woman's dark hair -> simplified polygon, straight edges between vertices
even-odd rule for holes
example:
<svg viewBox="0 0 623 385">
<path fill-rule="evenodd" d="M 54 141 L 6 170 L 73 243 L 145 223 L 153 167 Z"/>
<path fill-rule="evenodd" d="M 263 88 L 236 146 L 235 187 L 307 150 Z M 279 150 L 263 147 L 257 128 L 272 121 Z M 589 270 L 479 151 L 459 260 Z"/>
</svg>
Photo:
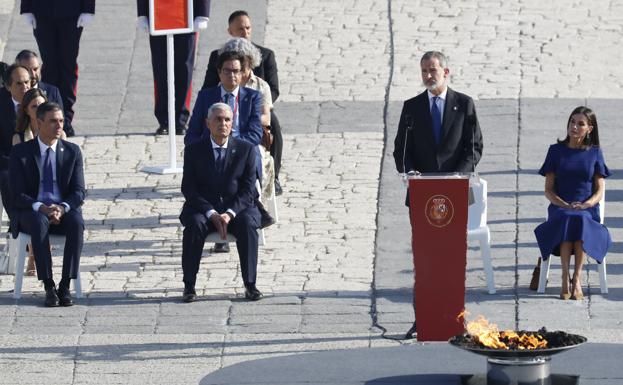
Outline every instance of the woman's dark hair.
<svg viewBox="0 0 623 385">
<path fill-rule="evenodd" d="M 31 125 L 30 118 L 27 112 L 28 105 L 35 99 L 38 97 L 42 97 L 46 103 L 48 99 L 44 91 L 38 88 L 34 88 L 27 91 L 24 95 L 22 102 L 19 107 L 17 114 L 16 126 L 15 131 L 18 132 L 24 132 Z"/>
<path fill-rule="evenodd" d="M 593 127 L 593 128 L 589 135 L 588 132 L 586 136 L 583 141 L 583 144 L 590 147 L 592 146 L 597 147 L 599 146 L 599 141 L 598 126 L 597 122 L 596 115 L 593 110 L 587 107 L 583 106 L 579 106 L 574 109 L 571 113 L 568 119 L 566 127 L 568 128 L 571 121 L 573 115 L 578 114 L 583 114 L 587 118 L 589 125 Z M 558 140 L 558 143 L 568 144 L 570 140 L 568 133 L 564 140 Z"/>
</svg>

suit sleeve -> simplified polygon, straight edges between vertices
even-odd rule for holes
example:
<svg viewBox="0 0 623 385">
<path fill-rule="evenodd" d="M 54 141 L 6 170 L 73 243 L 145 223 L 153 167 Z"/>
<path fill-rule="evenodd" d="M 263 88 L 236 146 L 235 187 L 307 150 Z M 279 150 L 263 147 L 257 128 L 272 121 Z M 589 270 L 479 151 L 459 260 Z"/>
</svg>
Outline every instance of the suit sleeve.
<svg viewBox="0 0 623 385">
<path fill-rule="evenodd" d="M 23 157 L 19 155 L 22 151 L 17 147 L 11 154 L 9 161 L 9 179 L 11 182 L 11 199 L 13 208 L 24 209 L 32 206 L 32 205 L 36 200 L 36 198 L 26 194 L 26 184 L 27 186 L 26 178 L 28 174 L 24 168 Z"/>
<path fill-rule="evenodd" d="M 458 164 L 457 171 L 467 173 L 474 171 L 481 158 L 483 149 L 483 139 L 476 112 L 475 106 L 473 101 L 470 97 L 467 101 L 466 110 L 466 116 L 464 120 L 463 131 L 463 139 L 462 143 L 464 144 L 463 153 L 464 155 Z"/>
<path fill-rule="evenodd" d="M 95 0 L 82 0 L 81 3 L 81 13 L 85 13 L 94 14 L 95 12 Z"/>
<path fill-rule="evenodd" d="M 267 50 L 268 52 L 267 57 L 263 59 L 265 81 L 269 84 L 271 91 L 272 101 L 274 102 L 278 99 L 279 95 L 279 86 L 277 65 L 273 51 Z"/>
<path fill-rule="evenodd" d="M 192 113 L 187 132 L 184 138 L 184 144 L 187 146 L 200 140 L 203 134 L 205 129 L 205 125 L 204 120 L 207 114 L 205 106 L 206 103 L 205 100 L 206 97 L 204 93 L 200 92 L 197 97 Z"/>
<path fill-rule="evenodd" d="M 197 184 L 199 180 L 198 173 L 202 172 L 202 170 L 197 168 L 196 164 L 197 160 L 194 158 L 199 155 L 196 153 L 197 149 L 201 149 L 201 145 L 190 145 L 185 147 L 184 152 L 183 174 L 181 188 L 182 193 L 185 199 L 185 203 L 191 207 L 197 212 L 204 214 L 215 208 L 208 200 L 201 195 Z"/>
<path fill-rule="evenodd" d="M 71 165 L 72 169 L 71 176 L 68 187 L 68 194 L 62 200 L 69 205 L 72 210 L 74 210 L 82 206 L 86 193 L 83 164 L 83 158 L 80 149 L 76 147 L 75 150 L 75 156 L 73 164 Z M 64 166 L 68 168 L 68 165 Z"/>
<path fill-rule="evenodd" d="M 262 105 L 261 96 L 258 92 L 254 92 L 251 98 L 250 114 L 247 129 L 245 130 L 240 130 L 240 138 L 254 145 L 259 145 L 261 141 L 263 134 L 263 129 L 261 123 L 261 111 Z"/>
<path fill-rule="evenodd" d="M 148 4 L 148 0 L 137 0 L 137 15 L 138 17 L 143 16 L 148 17 L 149 13 Z"/>
<path fill-rule="evenodd" d="M 238 190 L 229 208 L 233 210 L 235 213 L 239 213 L 254 204 L 256 192 L 255 182 L 257 178 L 256 169 L 256 159 L 254 147 L 249 147 L 244 160 L 244 170 L 242 176 L 238 182 Z"/>
<path fill-rule="evenodd" d="M 218 52 L 219 51 L 215 50 L 210 54 L 209 60 L 204 79 L 204 82 L 201 89 L 205 89 L 209 88 L 214 87 L 219 84 L 219 80 L 217 68 Z"/>
<path fill-rule="evenodd" d="M 410 167 L 411 163 L 409 155 L 409 151 L 405 151 L 405 134 L 407 130 L 406 116 L 408 115 L 406 103 L 404 103 L 400 118 L 396 135 L 394 142 L 394 147 L 393 156 L 395 161 L 396 169 L 400 174 L 405 172 L 405 165 L 407 165 L 407 171 L 411 171 L 413 167 Z M 411 135 L 407 134 L 407 145 L 410 141 Z"/>
<path fill-rule="evenodd" d="M 199 17 L 197 16 L 205 17 L 209 17 L 210 15 L 210 0 L 194 0 L 193 5 L 193 13 L 194 17 Z"/>
</svg>

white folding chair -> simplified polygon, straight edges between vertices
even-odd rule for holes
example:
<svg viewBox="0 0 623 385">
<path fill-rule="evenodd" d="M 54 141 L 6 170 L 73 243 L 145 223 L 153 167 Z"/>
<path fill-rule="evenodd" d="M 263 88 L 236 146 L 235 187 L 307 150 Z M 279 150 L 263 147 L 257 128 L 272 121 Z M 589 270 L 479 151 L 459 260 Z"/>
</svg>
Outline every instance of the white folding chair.
<svg viewBox="0 0 623 385">
<path fill-rule="evenodd" d="M 17 239 L 10 239 L 10 251 L 11 255 L 16 255 L 15 284 L 13 297 L 18 300 L 21 296 L 26 258 L 26 247 L 31 241 L 31 236 L 28 234 L 20 232 Z M 80 268 L 78 265 L 78 274 L 77 279 L 73 280 L 73 284 L 76 298 L 82 298 L 82 294 L 80 272 Z M 49 235 L 50 243 L 57 243 L 64 244 L 65 240 L 65 236 L 61 235 Z"/>
<path fill-rule="evenodd" d="M 473 182 L 470 179 L 470 188 L 472 189 L 475 201 L 468 208 L 468 217 L 467 240 L 478 240 L 480 245 L 481 254 L 483 262 L 483 267 L 485 274 L 487 283 L 488 293 L 492 295 L 496 293 L 494 282 L 494 278 L 490 252 L 490 230 L 487 224 L 487 184 L 486 180 L 480 178 Z"/>
<path fill-rule="evenodd" d="M 539 282 L 537 293 L 544 293 L 547 284 L 552 257 L 551 256 L 545 261 L 541 260 L 541 264 Z M 606 269 L 606 258 L 604 258 L 601 264 L 598 264 L 598 268 L 600 279 L 600 289 L 602 294 L 607 294 L 608 292 Z M 603 224 L 604 222 L 605 208 L 605 189 L 604 193 L 599 203 L 599 207 L 600 223 Z"/>
</svg>

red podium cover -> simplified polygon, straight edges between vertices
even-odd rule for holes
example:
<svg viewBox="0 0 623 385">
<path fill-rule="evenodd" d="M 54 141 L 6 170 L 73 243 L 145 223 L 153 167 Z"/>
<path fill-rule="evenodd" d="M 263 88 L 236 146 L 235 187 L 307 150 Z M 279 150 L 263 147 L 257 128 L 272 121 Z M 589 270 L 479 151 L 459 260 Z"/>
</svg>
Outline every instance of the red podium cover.
<svg viewBox="0 0 623 385">
<path fill-rule="evenodd" d="M 184 33 L 188 33 L 193 31 L 193 11 L 192 0 L 150 0 L 150 30 L 151 35 L 158 35 Z"/>
<path fill-rule="evenodd" d="M 463 317 L 458 315 L 464 310 L 466 257 L 467 247 L 467 224 L 469 180 L 467 176 L 424 176 L 412 177 L 409 181 L 410 216 L 412 228 L 412 245 L 415 273 L 414 300 L 418 341 L 446 341 L 451 337 L 464 332 Z"/>
</svg>

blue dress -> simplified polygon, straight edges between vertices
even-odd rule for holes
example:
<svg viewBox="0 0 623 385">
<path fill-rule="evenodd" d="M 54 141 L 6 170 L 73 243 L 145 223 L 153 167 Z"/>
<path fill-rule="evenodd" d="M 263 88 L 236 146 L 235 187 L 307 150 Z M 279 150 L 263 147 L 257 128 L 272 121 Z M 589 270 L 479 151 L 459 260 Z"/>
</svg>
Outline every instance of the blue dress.
<svg viewBox="0 0 623 385">
<path fill-rule="evenodd" d="M 584 210 L 572 210 L 550 204 L 548 208 L 548 219 L 534 230 L 543 260 L 547 259 L 551 254 L 560 256 L 560 243 L 564 241 L 572 242 L 582 240 L 584 252 L 601 264 L 611 244 L 611 238 L 607 228 L 600 223 L 599 210 L 599 204 Z M 587 149 L 572 149 L 562 142 L 550 146 L 544 163 L 538 173 L 544 176 L 552 171 L 555 175 L 555 193 L 566 202 L 585 201 L 593 194 L 593 175 L 598 174 L 604 177 L 612 175 L 605 164 L 602 150 L 598 147 L 591 147 Z"/>
</svg>

